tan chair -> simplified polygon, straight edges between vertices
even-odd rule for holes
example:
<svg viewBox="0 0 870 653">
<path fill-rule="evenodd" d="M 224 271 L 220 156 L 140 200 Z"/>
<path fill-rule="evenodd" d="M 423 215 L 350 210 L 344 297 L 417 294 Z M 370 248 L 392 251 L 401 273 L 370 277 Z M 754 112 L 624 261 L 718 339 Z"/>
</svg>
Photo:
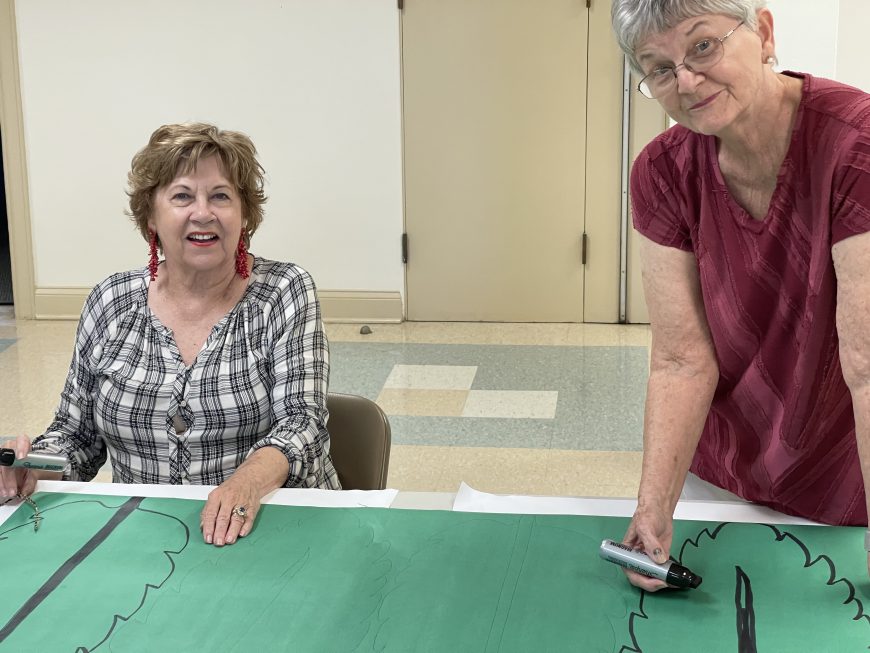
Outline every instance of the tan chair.
<svg viewBox="0 0 870 653">
<path fill-rule="evenodd" d="M 368 490 L 385 489 L 390 456 L 391 430 L 386 415 L 376 403 L 364 397 L 346 394 L 330 393 L 327 399 L 329 415 L 327 426 L 330 436 L 330 454 L 343 488 Z"/>
</svg>

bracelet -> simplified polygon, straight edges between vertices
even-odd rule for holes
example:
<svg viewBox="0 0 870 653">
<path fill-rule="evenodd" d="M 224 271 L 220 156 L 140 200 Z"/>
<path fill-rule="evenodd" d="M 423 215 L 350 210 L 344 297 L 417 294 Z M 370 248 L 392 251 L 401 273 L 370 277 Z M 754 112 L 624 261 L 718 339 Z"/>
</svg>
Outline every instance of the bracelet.
<svg viewBox="0 0 870 653">
<path fill-rule="evenodd" d="M 30 506 L 33 511 L 33 516 L 34 532 L 38 531 L 42 517 L 39 509 L 37 505 L 31 496 L 25 496 L 19 493 L 20 494 L 15 495 L 25 503 Z"/>
<path fill-rule="evenodd" d="M 868 529 L 865 533 L 864 543 L 865 549 L 866 551 L 870 552 L 870 529 Z"/>
</svg>

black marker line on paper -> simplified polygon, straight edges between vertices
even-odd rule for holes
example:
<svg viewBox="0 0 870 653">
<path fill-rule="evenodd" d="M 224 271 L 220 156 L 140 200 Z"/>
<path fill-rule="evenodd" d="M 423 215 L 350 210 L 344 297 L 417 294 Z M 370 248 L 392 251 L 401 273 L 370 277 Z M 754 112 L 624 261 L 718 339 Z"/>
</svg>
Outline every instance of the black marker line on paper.
<svg viewBox="0 0 870 653">
<path fill-rule="evenodd" d="M 0 644 L 6 639 L 24 619 L 28 617 L 51 592 L 59 586 L 74 569 L 92 553 L 115 529 L 122 522 L 139 506 L 145 497 L 132 497 L 120 506 L 105 525 L 87 542 L 66 561 L 23 605 L 0 631 Z"/>
<path fill-rule="evenodd" d="M 176 571 L 176 564 L 171 554 L 180 555 L 186 548 L 190 541 L 190 529 L 183 521 L 174 515 L 144 508 L 140 506 L 133 509 L 143 512 L 165 517 L 175 521 L 181 526 L 184 532 L 184 541 L 178 550 L 169 550 L 165 549 L 161 552 L 169 559 L 170 570 L 159 584 L 146 583 L 139 604 L 126 616 L 118 614 L 113 615 L 112 623 L 108 630 L 99 642 L 89 648 L 83 645 L 76 648 L 76 653 L 91 653 L 101 647 L 112 635 L 119 622 L 125 622 L 132 618 L 144 605 L 150 589 L 161 589 Z M 80 503 L 96 503 L 104 508 L 117 511 L 123 504 L 113 505 L 108 505 L 101 500 L 87 499 L 69 501 L 45 508 L 43 512 L 49 512 L 56 509 Z M 6 539 L 6 534 L 27 526 L 31 522 L 27 522 L 0 532 L 0 542 Z M 140 501 L 145 497 L 139 497 Z"/>
<path fill-rule="evenodd" d="M 753 603 L 753 595 L 750 580 L 740 566 L 735 566 L 736 572 L 735 600 L 738 647 L 738 653 L 757 653 L 757 648 L 755 626 L 755 613 Z"/>
<path fill-rule="evenodd" d="M 170 554 L 180 554 L 188 545 L 190 538 L 190 530 L 184 522 L 173 515 L 152 510 L 141 508 L 137 510 L 148 513 L 175 520 L 183 527 L 185 534 L 185 539 L 183 544 L 178 551 L 163 550 L 163 554 L 168 558 L 170 565 L 170 571 L 158 585 L 151 583 L 146 583 L 141 599 L 138 605 L 129 615 L 124 616 L 117 613 L 113 615 L 112 623 L 105 635 L 97 644 L 90 648 L 84 646 L 80 646 L 76 649 L 76 653 L 91 653 L 103 645 L 113 634 L 115 629 L 119 622 L 125 622 L 130 620 L 144 605 L 147 598 L 149 589 L 161 589 L 174 573 L 176 569 L 175 561 Z"/>
<path fill-rule="evenodd" d="M 781 542 L 787 539 L 794 543 L 802 550 L 804 557 L 803 568 L 809 568 L 821 563 L 827 565 L 830 574 L 824 584 L 831 586 L 842 584 L 846 586 L 848 597 L 844 604 L 855 603 L 856 613 L 852 620 L 857 621 L 863 620 L 870 626 L 870 613 L 865 611 L 863 603 L 858 597 L 853 583 L 845 577 L 838 578 L 836 567 L 833 560 L 825 554 L 821 554 L 813 558 L 807 545 L 791 532 L 783 530 L 774 525 L 760 523 L 754 525 L 766 528 L 773 532 L 776 541 Z M 646 653 L 638 640 L 637 630 L 638 626 L 637 619 L 649 621 L 650 617 L 643 606 L 650 594 L 641 589 L 638 609 L 632 611 L 628 619 L 628 635 L 630 639 L 630 645 L 624 645 L 619 649 L 619 653 Z M 711 540 L 715 540 L 722 530 L 727 526 L 731 525 L 731 521 L 718 524 L 714 529 L 704 528 L 693 538 L 688 538 L 684 540 L 676 559 L 680 561 L 684 558 L 686 550 L 689 545 L 699 548 L 701 539 L 705 535 Z"/>
</svg>

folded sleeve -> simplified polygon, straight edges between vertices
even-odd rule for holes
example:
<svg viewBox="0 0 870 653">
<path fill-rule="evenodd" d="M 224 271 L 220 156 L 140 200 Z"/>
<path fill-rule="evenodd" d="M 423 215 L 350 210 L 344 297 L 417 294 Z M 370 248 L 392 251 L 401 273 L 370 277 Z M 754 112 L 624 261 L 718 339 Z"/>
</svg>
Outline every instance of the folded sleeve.
<svg viewBox="0 0 870 653">
<path fill-rule="evenodd" d="M 690 228 L 683 216 L 676 191 L 678 184 L 676 179 L 668 179 L 664 174 L 670 175 L 673 168 L 666 160 L 667 156 L 654 141 L 641 152 L 632 166 L 630 185 L 633 226 L 640 234 L 661 245 L 680 249 L 686 251 L 692 251 L 692 246 Z"/>
<path fill-rule="evenodd" d="M 870 231 L 870 124 L 866 124 L 864 129 L 857 133 L 843 152 L 832 179 L 833 188 L 831 193 L 832 213 L 831 235 L 833 244 L 849 237 Z"/>
<path fill-rule="evenodd" d="M 282 290 L 279 310 L 274 311 L 272 328 L 274 335 L 272 362 L 273 385 L 271 390 L 272 428 L 269 433 L 254 444 L 250 452 L 269 446 L 279 449 L 289 461 L 289 472 L 285 487 L 317 487 L 329 489 L 340 489 L 340 483 L 329 456 L 329 436 L 326 426 L 328 415 L 326 404 L 328 385 L 328 344 L 322 325 L 319 306 L 314 283 L 309 274 L 296 267 L 289 284 Z"/>
</svg>

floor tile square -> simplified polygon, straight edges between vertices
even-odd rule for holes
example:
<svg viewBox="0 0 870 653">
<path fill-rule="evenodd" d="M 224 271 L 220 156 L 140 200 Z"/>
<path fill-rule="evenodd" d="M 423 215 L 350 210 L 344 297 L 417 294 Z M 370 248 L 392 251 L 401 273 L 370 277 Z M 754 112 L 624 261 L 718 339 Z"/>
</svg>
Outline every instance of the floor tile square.
<svg viewBox="0 0 870 653">
<path fill-rule="evenodd" d="M 429 365 L 409 365 L 397 364 L 393 368 L 384 384 L 384 388 L 423 389 L 436 390 L 466 390 L 470 389 L 477 371 L 477 366 Z"/>
<path fill-rule="evenodd" d="M 395 388 L 384 388 L 376 400 L 387 415 L 408 415 L 419 416 L 452 417 L 461 415 L 468 395 L 468 390 L 439 390 Z"/>
<path fill-rule="evenodd" d="M 558 400 L 558 392 L 554 391 L 478 390 L 471 390 L 462 413 L 463 417 L 509 418 L 519 419 L 554 419 Z"/>
</svg>

